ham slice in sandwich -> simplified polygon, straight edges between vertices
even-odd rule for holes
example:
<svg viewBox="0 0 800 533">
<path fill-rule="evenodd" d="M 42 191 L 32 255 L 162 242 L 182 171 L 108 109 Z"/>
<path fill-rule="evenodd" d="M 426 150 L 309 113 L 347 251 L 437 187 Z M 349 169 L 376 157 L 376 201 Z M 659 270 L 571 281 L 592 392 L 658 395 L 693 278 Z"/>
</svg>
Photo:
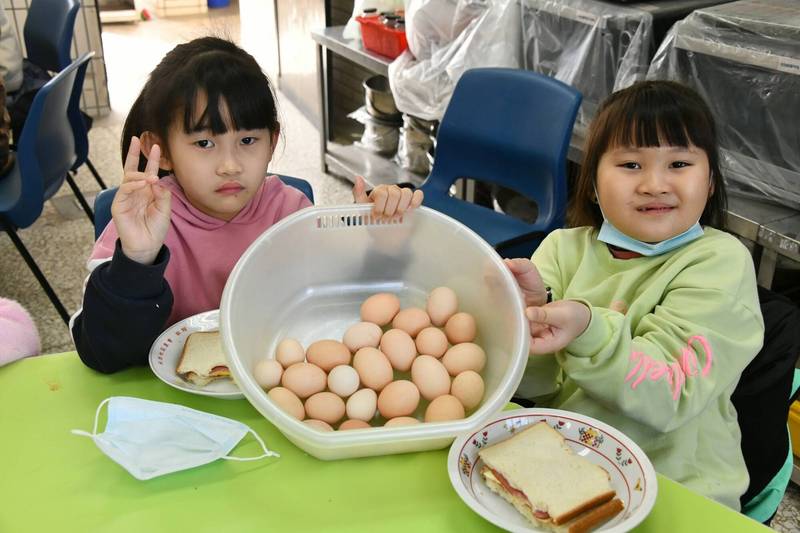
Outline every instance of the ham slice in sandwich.
<svg viewBox="0 0 800 533">
<path fill-rule="evenodd" d="M 589 531 L 613 517 L 623 509 L 623 504 L 610 484 L 610 476 L 603 468 L 574 453 L 560 433 L 542 421 L 526 428 L 507 440 L 482 449 L 478 454 L 485 464 L 480 472 L 488 487 L 508 501 L 532 523 L 558 532 L 579 533 Z"/>
<path fill-rule="evenodd" d="M 212 332 L 195 332 L 190 334 L 185 344 L 175 372 L 184 379 L 199 386 L 203 386 L 216 379 L 230 377 L 229 369 L 222 349 L 219 331 Z"/>
</svg>

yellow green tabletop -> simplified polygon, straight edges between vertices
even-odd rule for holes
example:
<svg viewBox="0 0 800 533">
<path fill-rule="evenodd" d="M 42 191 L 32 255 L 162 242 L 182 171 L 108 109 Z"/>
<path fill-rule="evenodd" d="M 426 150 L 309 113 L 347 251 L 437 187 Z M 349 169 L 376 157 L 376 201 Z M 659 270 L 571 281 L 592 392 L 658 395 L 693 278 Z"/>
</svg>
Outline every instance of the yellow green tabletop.
<svg viewBox="0 0 800 533">
<path fill-rule="evenodd" d="M 161 532 L 338 531 L 459 532 L 499 530 L 465 505 L 450 486 L 446 464 L 448 450 L 328 462 L 315 459 L 293 445 L 245 400 L 224 400 L 183 393 L 159 381 L 148 368 L 131 369 L 108 377 L 84 367 L 74 352 L 26 359 L 0 368 L 0 532 Z M 241 421 L 253 428 L 280 457 L 250 462 L 222 461 L 140 482 L 106 456 L 89 439 L 69 433 L 74 428 L 91 431 L 96 407 L 108 396 L 130 396 L 179 404 Z M 766 527 L 660 476 L 658 497 L 652 513 L 635 531 L 646 532 L 707 532 L 769 531 Z M 232 454 L 240 456 L 260 455 L 260 447 L 251 436 L 246 436 Z"/>
</svg>

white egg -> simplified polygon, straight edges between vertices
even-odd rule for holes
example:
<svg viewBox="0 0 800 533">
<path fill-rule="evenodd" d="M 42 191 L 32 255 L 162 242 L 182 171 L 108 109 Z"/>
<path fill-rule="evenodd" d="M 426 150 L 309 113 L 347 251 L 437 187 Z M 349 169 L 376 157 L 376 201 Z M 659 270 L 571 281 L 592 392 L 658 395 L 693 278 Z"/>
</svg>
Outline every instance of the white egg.
<svg viewBox="0 0 800 533">
<path fill-rule="evenodd" d="M 327 382 L 329 390 L 334 393 L 343 398 L 347 398 L 359 389 L 360 382 L 359 375 L 353 367 L 348 365 L 338 365 L 331 370 L 328 375 Z"/>
<path fill-rule="evenodd" d="M 254 379 L 263 389 L 267 391 L 280 384 L 281 379 L 283 372 L 283 368 L 279 362 L 273 359 L 263 359 L 256 364 L 253 373 Z"/>
</svg>

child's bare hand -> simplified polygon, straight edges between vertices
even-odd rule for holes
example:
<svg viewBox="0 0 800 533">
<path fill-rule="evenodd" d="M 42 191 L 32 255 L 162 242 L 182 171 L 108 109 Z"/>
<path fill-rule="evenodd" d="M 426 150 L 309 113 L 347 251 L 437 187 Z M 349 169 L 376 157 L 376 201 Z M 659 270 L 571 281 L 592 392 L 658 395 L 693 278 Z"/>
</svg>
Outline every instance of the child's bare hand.
<svg viewBox="0 0 800 533">
<path fill-rule="evenodd" d="M 547 295 L 545 286 L 537 269 L 531 260 L 523 258 L 517 258 L 513 259 L 505 259 L 504 262 L 514 276 L 523 294 L 526 306 L 540 306 L 545 304 L 547 300 Z"/>
<path fill-rule="evenodd" d="M 585 331 L 591 319 L 591 311 L 587 306 L 579 302 L 571 300 L 560 300 L 541 306 L 534 306 L 526 308 L 526 315 L 530 323 L 531 338 L 530 353 L 535 355 L 554 353 L 564 348 L 577 337 Z"/>
<path fill-rule="evenodd" d="M 422 204 L 424 196 L 422 190 L 414 190 L 407 188 L 402 188 L 396 185 L 380 185 L 373 189 L 368 196 L 365 190 L 366 186 L 363 177 L 357 175 L 353 190 L 353 195 L 355 203 L 373 203 L 373 215 L 389 218 L 402 215 Z"/>
<path fill-rule="evenodd" d="M 137 171 L 141 144 L 137 137 L 132 137 L 128 153 L 125 159 L 123 180 L 111 206 L 111 213 L 121 242 L 122 250 L 128 258 L 143 264 L 152 264 L 162 246 L 170 224 L 171 204 L 171 192 L 159 184 L 158 171 L 160 156 L 160 147 L 154 144 L 148 156 L 148 161 L 144 172 Z"/>
</svg>

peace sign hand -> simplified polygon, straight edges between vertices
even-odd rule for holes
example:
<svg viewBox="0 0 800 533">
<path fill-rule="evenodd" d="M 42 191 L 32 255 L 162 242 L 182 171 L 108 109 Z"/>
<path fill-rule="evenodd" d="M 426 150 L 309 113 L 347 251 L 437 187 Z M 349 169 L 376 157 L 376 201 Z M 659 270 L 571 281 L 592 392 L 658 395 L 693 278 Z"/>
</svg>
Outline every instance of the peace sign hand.
<svg viewBox="0 0 800 533">
<path fill-rule="evenodd" d="M 114 222 L 121 242 L 122 250 L 129 259 L 147 265 L 152 264 L 163 244 L 170 224 L 171 202 L 171 192 L 159 184 L 158 171 L 160 156 L 160 146 L 153 145 L 148 156 L 148 161 L 144 172 L 137 171 L 141 146 L 140 140 L 134 136 L 131 141 L 124 165 L 124 177 L 111 207 L 112 218 Z"/>
</svg>

